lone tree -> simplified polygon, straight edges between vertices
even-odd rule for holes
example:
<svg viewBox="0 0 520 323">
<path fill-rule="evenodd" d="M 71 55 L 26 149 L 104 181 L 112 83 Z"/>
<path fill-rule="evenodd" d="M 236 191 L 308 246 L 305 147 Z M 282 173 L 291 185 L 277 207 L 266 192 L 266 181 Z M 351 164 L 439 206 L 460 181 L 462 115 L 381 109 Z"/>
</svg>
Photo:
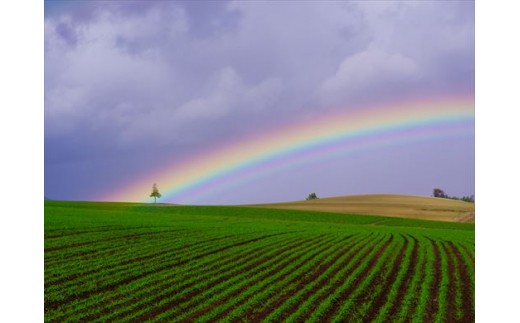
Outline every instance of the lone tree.
<svg viewBox="0 0 520 323">
<path fill-rule="evenodd" d="M 310 193 L 306 199 L 306 200 L 310 200 L 319 199 L 316 194 L 317 193 L 312 192 L 314 193 Z"/>
<path fill-rule="evenodd" d="M 438 188 L 434 188 L 433 191 L 433 197 L 442 198 L 448 198 L 448 197 L 444 192 L 442 189 Z"/>
<path fill-rule="evenodd" d="M 161 197 L 162 196 L 159 191 L 157 187 L 156 183 L 153 184 L 152 192 L 150 196 L 150 197 L 154 197 L 154 203 L 156 203 L 156 199 Z"/>
</svg>

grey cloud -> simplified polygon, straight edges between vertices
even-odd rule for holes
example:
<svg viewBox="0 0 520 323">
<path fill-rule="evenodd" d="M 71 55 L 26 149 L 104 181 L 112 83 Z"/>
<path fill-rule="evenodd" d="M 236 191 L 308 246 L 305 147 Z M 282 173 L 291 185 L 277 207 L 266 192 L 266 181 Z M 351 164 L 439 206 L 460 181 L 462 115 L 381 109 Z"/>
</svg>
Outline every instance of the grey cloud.
<svg viewBox="0 0 520 323">
<path fill-rule="evenodd" d="M 60 22 L 56 27 L 56 33 L 70 46 L 75 46 L 77 42 L 77 37 L 74 30 L 71 28 L 70 24 L 64 23 L 66 22 Z"/>
<path fill-rule="evenodd" d="M 474 63 L 474 3 L 470 1 L 458 1 L 442 2 L 426 1 L 422 2 L 406 1 L 399 2 L 387 2 L 385 6 L 375 6 L 367 2 L 355 2 L 357 9 L 361 11 L 365 17 L 367 30 L 371 33 L 373 44 L 389 52 L 397 52 L 418 62 L 431 78 L 439 77 L 439 74 L 450 70 L 444 66 L 447 59 L 458 64 L 473 67 Z"/>
<path fill-rule="evenodd" d="M 310 2 L 295 6 L 289 2 L 278 3 L 275 10 L 265 2 L 237 2 L 202 5 L 182 2 L 173 4 L 157 3 L 109 3 L 97 6 L 88 23 L 82 22 L 75 26 L 65 22 L 63 16 L 47 18 L 46 39 L 47 43 L 46 68 L 53 73 L 46 73 L 49 117 L 59 115 L 60 111 L 73 112 L 74 104 L 80 118 L 99 110 L 107 118 L 113 117 L 116 124 L 132 126 L 123 112 L 151 114 L 143 111 L 148 109 L 174 123 L 172 118 L 189 115 L 218 114 L 223 117 L 234 109 L 233 105 L 248 101 L 242 93 L 256 93 L 271 80 L 276 80 L 278 90 L 283 83 L 283 91 L 275 90 L 270 94 L 272 107 L 264 105 L 263 109 L 275 109 L 278 117 L 289 118 L 297 111 L 345 101 L 355 92 L 358 97 L 370 96 L 374 86 L 396 83 L 421 74 L 440 79 L 423 79 L 421 84 L 443 84 L 447 79 L 456 81 L 456 75 L 451 75 L 448 69 L 438 67 L 451 64 L 471 75 L 470 61 L 463 66 L 457 62 L 446 62 L 446 58 L 456 58 L 465 63 L 471 44 L 467 42 L 470 23 L 459 25 L 458 21 L 446 18 L 447 28 L 431 28 L 436 19 L 429 16 L 437 12 L 444 13 L 442 6 L 430 3 L 388 2 L 382 4 L 333 2 L 322 4 Z M 203 38 L 191 37 L 190 31 L 200 23 L 206 24 L 210 19 L 228 21 L 230 14 L 234 15 L 232 27 L 213 28 L 220 33 L 205 33 Z M 241 77 L 228 88 L 210 79 L 226 67 Z M 251 100 L 240 109 L 257 109 Z M 74 49 L 66 48 L 72 41 L 78 45 Z M 60 90 L 65 99 L 60 105 Z M 339 92 L 352 94 L 338 96 Z M 141 118 L 151 121 L 155 118 Z"/>
<path fill-rule="evenodd" d="M 474 5 L 466 2 L 392 2 L 311 2 L 209 1 L 75 1 L 74 4 L 46 5 L 45 34 L 45 134 L 49 149 L 57 154 L 75 150 L 74 146 L 84 146 L 88 153 L 86 158 L 104 157 L 118 159 L 121 153 L 140 155 L 145 149 L 151 151 L 141 161 L 145 162 L 171 155 L 185 155 L 246 134 L 312 117 L 335 107 L 348 108 L 360 102 L 408 96 L 412 93 L 442 93 L 462 89 L 471 92 L 474 78 Z M 58 161 L 50 158 L 51 166 Z M 139 171 L 136 164 L 132 172 Z M 59 143 L 60 149 L 52 150 Z"/>
<path fill-rule="evenodd" d="M 397 83 L 406 84 L 418 79 L 420 76 L 417 64 L 412 60 L 399 54 L 387 53 L 375 47 L 369 47 L 367 50 L 348 57 L 341 63 L 335 75 L 331 78 L 324 81 L 319 90 L 319 95 L 321 100 L 325 106 L 332 105 L 347 101 L 351 102 L 360 95 L 366 95 L 367 91 L 374 95 L 378 93 L 378 89 L 388 87 L 394 87 Z"/>
</svg>

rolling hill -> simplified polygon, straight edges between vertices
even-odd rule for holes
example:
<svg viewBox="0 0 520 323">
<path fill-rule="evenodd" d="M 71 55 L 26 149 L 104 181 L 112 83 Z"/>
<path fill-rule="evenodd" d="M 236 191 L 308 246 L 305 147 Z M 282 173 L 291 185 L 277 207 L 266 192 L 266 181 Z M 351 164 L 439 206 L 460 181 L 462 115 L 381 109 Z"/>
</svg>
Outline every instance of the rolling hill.
<svg viewBox="0 0 520 323">
<path fill-rule="evenodd" d="M 375 215 L 440 221 L 455 222 L 475 222 L 475 205 L 471 203 L 456 200 L 437 198 L 422 196 L 400 195 L 386 194 L 374 194 L 370 195 L 364 195 L 342 196 L 310 200 L 269 204 L 253 205 L 256 207 L 262 207 L 278 209 L 286 209 L 354 214 Z"/>
</svg>

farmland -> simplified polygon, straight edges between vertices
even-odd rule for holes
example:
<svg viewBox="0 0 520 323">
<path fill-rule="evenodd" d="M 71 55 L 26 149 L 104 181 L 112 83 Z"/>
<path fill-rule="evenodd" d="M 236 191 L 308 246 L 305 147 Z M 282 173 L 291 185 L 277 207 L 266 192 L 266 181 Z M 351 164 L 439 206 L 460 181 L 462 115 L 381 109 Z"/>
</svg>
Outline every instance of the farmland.
<svg viewBox="0 0 520 323">
<path fill-rule="evenodd" d="M 379 215 L 404 218 L 451 222 L 474 222 L 475 207 L 473 203 L 468 203 L 463 201 L 443 198 L 436 198 L 424 196 L 419 196 L 388 194 L 370 194 L 366 195 L 359 195 L 331 197 L 312 200 L 255 205 L 258 207 L 312 211 L 318 211 L 350 214 Z"/>
<path fill-rule="evenodd" d="M 379 322 L 398 321 L 451 321 L 466 322 L 474 320 L 475 259 L 474 224 L 425 221 L 399 218 L 291 210 L 266 209 L 247 207 L 148 205 L 144 204 L 45 201 L 45 321 L 197 321 L 204 322 L 227 321 L 375 321 Z"/>
</svg>

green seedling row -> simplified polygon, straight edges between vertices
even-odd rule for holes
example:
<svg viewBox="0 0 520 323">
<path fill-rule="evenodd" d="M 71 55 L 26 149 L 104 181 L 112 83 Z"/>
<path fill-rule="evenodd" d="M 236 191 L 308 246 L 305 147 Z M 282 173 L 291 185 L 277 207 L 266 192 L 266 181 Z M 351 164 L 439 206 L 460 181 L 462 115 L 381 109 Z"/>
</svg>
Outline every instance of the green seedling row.
<svg viewBox="0 0 520 323">
<path fill-rule="evenodd" d="M 298 238 L 280 240 L 274 240 L 267 244 L 253 248 L 246 246 L 231 249 L 221 254 L 215 254 L 206 257 L 192 266 L 188 267 L 180 267 L 176 270 L 162 272 L 156 275 L 151 275 L 121 287 L 119 291 L 111 293 L 104 299 L 102 303 L 93 304 L 88 311 L 98 313 L 106 309 L 109 303 L 109 312 L 113 314 L 117 313 L 119 319 L 124 317 L 125 312 L 128 313 L 137 308 L 146 308 L 143 304 L 152 297 L 156 297 L 162 293 L 166 292 L 173 286 L 181 290 L 186 290 L 197 283 L 208 280 L 212 277 L 227 273 L 238 268 L 244 264 L 257 259 L 270 252 L 274 252 L 275 245 L 279 247 L 291 243 Z M 92 314 L 82 318 L 90 320 L 99 317 Z M 124 293 L 125 297 L 121 297 L 121 293 Z"/>
<path fill-rule="evenodd" d="M 361 215 L 230 206 L 179 206 L 118 203 L 45 201 L 44 247 L 45 267 L 44 280 L 45 322 L 156 322 L 225 322 L 229 321 L 268 322 L 327 321 L 417 322 L 474 321 L 475 266 L 474 225 L 390 218 Z"/>
</svg>

